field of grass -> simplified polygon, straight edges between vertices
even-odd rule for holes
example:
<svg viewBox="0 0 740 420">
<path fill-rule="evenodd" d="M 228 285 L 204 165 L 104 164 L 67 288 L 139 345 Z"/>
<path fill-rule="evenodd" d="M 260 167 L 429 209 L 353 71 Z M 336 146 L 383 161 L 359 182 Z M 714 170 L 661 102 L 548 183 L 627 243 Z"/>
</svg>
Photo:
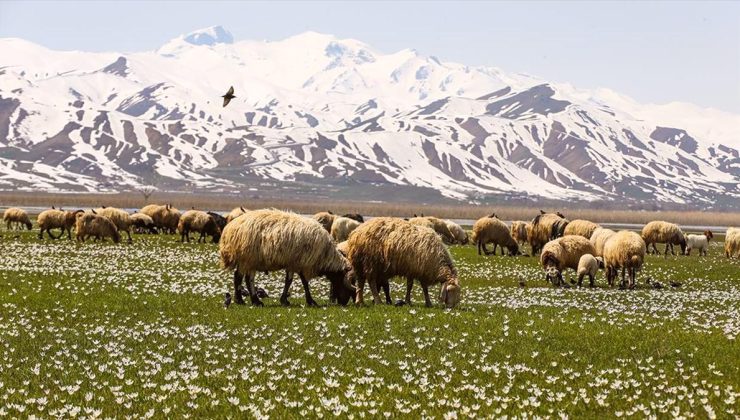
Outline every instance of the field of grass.
<svg viewBox="0 0 740 420">
<path fill-rule="evenodd" d="M 259 417 L 288 418 L 330 416 L 355 417 L 579 417 L 736 418 L 740 413 L 740 262 L 722 257 L 722 242 L 711 242 L 710 257 L 649 257 L 634 291 L 607 289 L 601 272 L 595 288 L 554 289 L 545 283 L 535 257 L 479 257 L 472 246 L 450 248 L 460 272 L 464 300 L 454 311 L 425 307 L 417 285 L 412 307 L 305 307 L 300 282 L 294 282 L 290 308 L 279 307 L 280 275 L 258 275 L 257 284 L 269 292 L 264 308 L 234 305 L 223 308 L 223 293 L 228 290 L 231 276 L 218 268 L 217 246 L 210 244 L 181 244 L 172 236 L 137 235 L 133 244 L 38 241 L 35 232 L 1 232 L 0 246 L 0 417 L 124 417 L 187 418 Z M 325 281 L 313 280 L 314 298 L 325 305 L 327 293 Z M 643 281 L 649 277 L 668 286 L 661 291 L 646 287 Z M 402 282 L 392 284 L 394 298 L 402 297 Z M 670 280 L 682 283 L 680 288 L 668 287 Z"/>
</svg>

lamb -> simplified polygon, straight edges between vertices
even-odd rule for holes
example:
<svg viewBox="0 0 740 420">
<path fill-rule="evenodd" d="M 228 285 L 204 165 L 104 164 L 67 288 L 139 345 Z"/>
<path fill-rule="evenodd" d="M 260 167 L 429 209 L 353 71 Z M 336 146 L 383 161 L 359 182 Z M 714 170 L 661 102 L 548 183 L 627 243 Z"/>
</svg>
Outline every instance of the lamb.
<svg viewBox="0 0 740 420">
<path fill-rule="evenodd" d="M 501 254 L 504 255 L 504 247 L 506 247 L 510 256 L 516 255 L 520 254 L 518 244 L 513 238 L 508 227 L 501 221 L 498 218 L 484 217 L 474 223 L 472 234 L 472 241 L 477 245 L 478 255 L 481 255 L 481 251 L 486 255 L 495 255 L 497 247 L 501 245 Z M 489 243 L 494 243 L 493 252 L 489 252 L 485 246 Z"/>
<path fill-rule="evenodd" d="M 510 229 L 510 233 L 512 237 L 520 246 L 524 245 L 527 241 L 527 226 L 531 223 L 523 221 L 513 221 Z"/>
<path fill-rule="evenodd" d="M 235 208 L 230 211 L 226 218 L 227 224 L 229 223 L 238 217 L 248 212 L 249 211 L 240 206 Z"/>
<path fill-rule="evenodd" d="M 7 230 L 11 230 L 11 225 L 15 225 L 16 228 L 20 228 L 22 231 L 22 226 L 25 225 L 28 231 L 32 229 L 32 224 L 26 211 L 22 209 L 18 208 L 9 208 L 5 210 L 3 216 L 3 220 L 6 222 Z"/>
<path fill-rule="evenodd" d="M 439 235 L 446 244 L 450 244 L 454 243 L 455 239 L 454 235 L 450 231 L 445 221 L 435 217 L 430 216 L 415 217 L 410 219 L 409 223 L 428 227 L 435 231 Z"/>
<path fill-rule="evenodd" d="M 361 223 L 353 219 L 341 216 L 335 218 L 330 231 L 332 237 L 335 242 L 339 243 L 347 240 L 349 236 Z"/>
<path fill-rule="evenodd" d="M 660 254 L 655 243 L 665 243 L 666 245 L 664 257 L 667 258 L 669 247 L 672 255 L 676 255 L 672 246 L 678 244 L 681 248 L 681 255 L 685 255 L 686 245 L 686 238 L 678 225 L 662 221 L 651 221 L 642 230 L 642 237 L 649 250 L 652 244 L 652 251 L 656 254 Z"/>
<path fill-rule="evenodd" d="M 469 239 L 467 234 L 465 230 L 458 224 L 449 220 L 444 220 L 451 234 L 453 235 L 455 244 L 464 245 L 468 243 Z"/>
<path fill-rule="evenodd" d="M 177 230 L 181 237 L 181 242 L 190 242 L 190 231 L 200 233 L 197 243 L 204 242 L 205 244 L 206 235 L 211 235 L 213 243 L 218 243 L 221 235 L 221 230 L 218 226 L 215 219 L 207 213 L 199 210 L 187 210 L 179 219 Z"/>
<path fill-rule="evenodd" d="M 130 230 L 133 223 L 130 216 L 126 211 L 112 207 L 103 207 L 95 210 L 94 213 L 107 218 L 111 220 L 116 226 L 119 232 L 126 232 L 128 239 L 128 243 L 132 242 Z"/>
<path fill-rule="evenodd" d="M 66 231 L 68 235 L 68 239 L 71 240 L 71 231 L 76 222 L 76 214 L 84 212 L 81 210 L 73 211 L 68 211 L 53 209 L 43 211 L 38 215 L 37 220 L 40 229 L 38 239 L 43 239 L 43 233 L 46 231 L 48 235 L 51 239 L 59 239 L 64 233 Z M 61 232 L 59 236 L 55 237 L 51 234 L 51 229 L 60 228 Z"/>
<path fill-rule="evenodd" d="M 176 231 L 181 214 L 179 210 L 169 205 L 157 205 L 154 204 L 143 207 L 140 212 L 151 217 L 159 230 L 172 234 Z"/>
<path fill-rule="evenodd" d="M 625 270 L 629 270 L 629 287 L 633 288 L 635 285 L 636 272 L 640 270 L 644 262 L 646 251 L 646 245 L 641 236 L 634 232 L 624 230 L 618 232 L 610 237 L 606 242 L 604 246 L 603 256 L 606 269 L 607 279 L 610 286 L 612 285 L 620 267 L 622 270 L 622 283 L 624 286 L 625 280 Z"/>
<path fill-rule="evenodd" d="M 534 254 L 538 253 L 547 242 L 561 235 L 567 225 L 567 220 L 554 213 L 545 213 L 536 216 L 532 221 L 527 233 L 528 241 L 532 249 L 532 253 Z"/>
<path fill-rule="evenodd" d="M 601 226 L 591 221 L 580 219 L 576 219 L 568 223 L 563 233 L 565 235 L 579 235 L 585 237 L 586 239 L 590 239 L 593 233 L 597 229 Z"/>
<path fill-rule="evenodd" d="M 541 262 L 546 274 L 546 280 L 552 282 L 556 287 L 564 283 L 562 273 L 566 268 L 577 270 L 580 259 L 583 255 L 588 254 L 594 255 L 594 248 L 589 241 L 581 236 L 575 235 L 568 235 L 548 242 L 543 248 L 540 257 Z"/>
<path fill-rule="evenodd" d="M 740 256 L 740 228 L 729 227 L 726 233 L 725 240 L 725 245 L 724 249 L 726 258 Z"/>
<path fill-rule="evenodd" d="M 578 283 L 579 288 L 582 284 L 583 279 L 587 274 L 589 277 L 589 283 L 590 287 L 594 287 L 595 276 L 600 268 L 604 268 L 604 262 L 602 257 L 595 257 L 591 254 L 584 254 L 579 260 L 577 269 Z"/>
<path fill-rule="evenodd" d="M 286 270 L 286 279 L 281 301 L 285 305 L 289 304 L 287 298 L 292 279 L 292 273 L 299 273 L 306 295 L 306 301 L 309 306 L 317 306 L 310 293 L 308 280 L 320 275 L 326 276 L 331 283 L 340 304 L 346 304 L 354 292 L 347 275 L 351 268 L 349 262 L 337 249 L 329 234 L 319 222 L 292 213 L 275 210 L 258 210 L 247 213 L 228 224 L 224 230 L 219 248 L 222 268 L 234 270 L 234 290 L 237 304 L 244 304 L 240 292 L 241 282 L 245 279 L 252 303 L 258 306 L 263 304 L 256 295 L 253 282 L 256 272 Z"/>
<path fill-rule="evenodd" d="M 455 267 L 449 252 L 435 232 L 429 229 L 397 218 L 379 217 L 363 224 L 355 230 L 348 240 L 347 255 L 352 265 L 356 282 L 356 294 L 355 303 L 361 305 L 364 301 L 363 297 L 365 281 L 369 283 L 375 305 L 380 303 L 378 287 L 386 283 L 395 275 L 407 278 L 406 303 L 411 303 L 411 294 L 414 278 L 420 282 L 424 294 L 426 306 L 432 305 L 427 288 L 434 284 L 442 284 L 440 299 L 448 309 L 454 307 L 460 300 L 460 286 Z"/>
<path fill-rule="evenodd" d="M 686 255 L 690 255 L 691 251 L 694 249 L 699 249 L 699 255 L 707 256 L 708 246 L 709 241 L 713 238 L 713 233 L 709 230 L 705 230 L 702 235 L 690 234 L 686 236 L 686 241 L 687 245 L 686 250 Z"/>
<path fill-rule="evenodd" d="M 361 214 L 357 213 L 347 213 L 349 214 L 345 214 L 341 217 L 349 218 L 354 220 L 360 223 L 364 223 L 364 218 Z"/>
<path fill-rule="evenodd" d="M 145 233 L 158 234 L 156 227 L 152 218 L 145 214 L 136 212 L 130 215 L 132 224 L 134 228 L 135 232 L 141 233 Z"/>
<path fill-rule="evenodd" d="M 210 211 L 206 213 L 213 218 L 220 230 L 221 230 L 225 227 L 228 222 L 226 218 L 219 214 L 218 213 Z"/>
<path fill-rule="evenodd" d="M 94 213 L 77 213 L 76 222 L 76 240 L 83 243 L 89 236 L 94 236 L 98 240 L 105 240 L 106 237 L 110 237 L 115 243 L 119 243 L 121 238 L 116 224 L 110 218 Z"/>
<path fill-rule="evenodd" d="M 327 232 L 331 232 L 331 228 L 334 221 L 337 216 L 329 211 L 322 212 L 316 213 L 313 217 L 313 219 L 319 222 L 324 228 Z"/>
<path fill-rule="evenodd" d="M 594 256 L 603 256 L 603 248 L 605 243 L 610 237 L 616 233 L 616 232 L 610 229 L 604 228 L 595 229 L 590 238 L 590 242 L 594 247 L 595 251 Z"/>
</svg>

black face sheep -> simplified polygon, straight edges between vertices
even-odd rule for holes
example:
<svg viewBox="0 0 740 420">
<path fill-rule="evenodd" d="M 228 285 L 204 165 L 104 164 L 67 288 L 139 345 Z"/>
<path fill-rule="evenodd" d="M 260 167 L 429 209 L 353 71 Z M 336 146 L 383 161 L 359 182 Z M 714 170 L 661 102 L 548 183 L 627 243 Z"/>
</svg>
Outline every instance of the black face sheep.
<svg viewBox="0 0 740 420">
<path fill-rule="evenodd" d="M 221 230 L 225 227 L 228 222 L 226 218 L 215 212 L 210 212 L 210 211 L 206 213 L 213 218 L 220 230 Z"/>
<path fill-rule="evenodd" d="M 584 237 L 589 240 L 596 229 L 600 227 L 599 225 L 593 222 L 587 220 L 579 219 L 575 219 L 577 220 L 570 221 L 565 228 L 563 234 L 566 235 L 579 235 Z"/>
<path fill-rule="evenodd" d="M 336 217 L 333 213 L 326 211 L 328 212 L 320 212 L 313 215 L 313 219 L 319 222 L 324 228 L 327 232 L 331 232 L 331 228 Z"/>
<path fill-rule="evenodd" d="M 76 237 L 78 241 L 83 242 L 90 236 L 94 236 L 98 240 L 103 240 L 108 237 L 112 239 L 115 243 L 119 243 L 121 238 L 116 225 L 109 218 L 93 213 L 78 213 L 76 220 Z"/>
<path fill-rule="evenodd" d="M 340 301 L 348 301 L 354 290 L 346 276 L 351 268 L 348 261 L 336 248 L 328 232 L 316 221 L 296 214 L 277 210 L 256 210 L 243 215 L 227 225 L 223 232 L 219 248 L 222 268 L 234 270 L 235 297 L 238 303 L 243 303 L 238 292 L 244 278 L 253 304 L 262 305 L 256 294 L 253 282 L 256 272 L 287 271 L 286 282 L 281 301 L 286 300 L 292 277 L 291 273 L 299 273 L 306 295 L 306 301 L 309 306 L 317 305 L 311 296 L 308 280 L 317 276 L 326 276 L 333 285 Z"/>
<path fill-rule="evenodd" d="M 107 218 L 111 220 L 120 232 L 125 232 L 128 237 L 128 242 L 132 242 L 132 239 L 130 231 L 133 224 L 131 217 L 126 211 L 112 207 L 106 207 L 104 206 L 95 210 L 94 213 Z"/>
<path fill-rule="evenodd" d="M 613 285 L 613 282 L 617 275 L 618 270 L 622 268 L 622 285 L 624 285 L 625 279 L 625 270 L 629 271 L 630 282 L 629 286 L 634 288 L 635 282 L 636 272 L 640 270 L 644 261 L 646 250 L 646 245 L 641 236 L 636 233 L 629 231 L 619 231 L 608 239 L 604 246 L 603 256 L 609 285 Z"/>
<path fill-rule="evenodd" d="M 353 219 L 348 218 L 343 216 L 341 217 L 337 217 L 335 218 L 330 231 L 331 235 L 335 242 L 339 243 L 347 240 L 349 236 L 361 223 Z"/>
<path fill-rule="evenodd" d="M 577 284 L 580 287 L 585 276 L 589 276 L 589 282 L 590 288 L 594 286 L 595 277 L 599 269 L 604 269 L 603 257 L 595 257 L 591 254 L 584 254 L 579 261 L 577 271 L 578 280 Z"/>
<path fill-rule="evenodd" d="M 153 219 L 149 216 L 145 214 L 141 213 L 134 213 L 130 215 L 131 219 L 135 232 L 140 233 L 144 233 L 157 234 L 158 232 L 154 223 Z"/>
<path fill-rule="evenodd" d="M 478 255 L 481 255 L 481 251 L 486 255 L 495 255 L 497 246 L 501 246 L 501 254 L 504 255 L 504 248 L 507 248 L 510 256 L 518 255 L 520 254 L 518 245 L 511 235 L 509 227 L 497 218 L 483 217 L 474 223 L 472 234 L 472 240 L 477 245 Z M 493 252 L 489 252 L 486 246 L 489 243 L 494 243 Z"/>
<path fill-rule="evenodd" d="M 708 250 L 709 242 L 713 237 L 713 233 L 709 230 L 705 230 L 703 234 L 697 235 L 692 234 L 686 235 L 686 240 L 687 246 L 686 251 L 686 255 L 690 255 L 693 249 L 697 249 L 700 256 L 706 256 Z"/>
<path fill-rule="evenodd" d="M 177 229 L 181 236 L 181 242 L 190 242 L 189 232 L 195 232 L 200 234 L 198 241 L 198 243 L 203 242 L 205 243 L 206 235 L 211 236 L 213 243 L 218 243 L 221 235 L 221 231 L 213 217 L 205 212 L 197 210 L 187 210 L 179 219 Z"/>
<path fill-rule="evenodd" d="M 344 217 L 352 219 L 360 223 L 364 223 L 364 218 L 361 214 L 357 213 L 347 213 L 349 214 L 345 214 L 341 217 Z"/>
<path fill-rule="evenodd" d="M 591 243 L 594 247 L 595 253 L 592 255 L 599 256 L 603 256 L 603 249 L 604 245 L 609 238 L 617 232 L 610 229 L 604 228 L 596 228 L 589 239 Z"/>
<path fill-rule="evenodd" d="M 76 215 L 83 212 L 82 210 L 70 211 L 52 209 L 48 210 L 42 211 L 37 218 L 37 222 L 39 226 L 39 233 L 38 238 L 42 240 L 45 230 L 51 239 L 59 239 L 64 233 L 66 230 L 69 239 L 71 240 L 71 231 L 76 222 Z M 60 228 L 62 232 L 56 237 L 51 234 L 51 229 Z"/>
<path fill-rule="evenodd" d="M 15 225 L 16 228 L 22 229 L 22 226 L 26 226 L 27 230 L 32 230 L 32 224 L 26 211 L 22 209 L 18 208 L 8 208 L 3 215 L 3 219 L 6 223 L 7 230 L 11 230 L 11 225 Z"/>
<path fill-rule="evenodd" d="M 347 254 L 353 268 L 356 281 L 356 296 L 355 301 L 358 305 L 363 303 L 364 283 L 368 282 L 376 304 L 381 303 L 378 287 L 396 275 L 407 278 L 406 302 L 410 303 L 414 278 L 421 284 L 427 307 L 432 305 L 428 291 L 429 285 L 442 284 L 440 299 L 447 308 L 453 308 L 460 300 L 460 287 L 455 267 L 449 252 L 435 232 L 430 229 L 395 218 L 380 217 L 373 219 L 357 228 L 349 238 L 347 246 Z"/>
<path fill-rule="evenodd" d="M 546 274 L 546 280 L 552 282 L 556 287 L 564 283 L 562 273 L 567 268 L 577 270 L 580 259 L 583 255 L 588 254 L 593 255 L 595 251 L 589 240 L 577 235 L 568 235 L 548 242 L 543 248 L 540 257 L 541 263 Z"/>
<path fill-rule="evenodd" d="M 686 239 L 681 229 L 675 224 L 662 221 L 652 221 L 645 225 L 641 233 L 642 238 L 645 242 L 649 250 L 652 245 L 652 251 L 656 254 L 660 254 L 655 243 L 666 243 L 664 255 L 666 258 L 670 247 L 671 254 L 676 255 L 672 245 L 680 245 L 681 249 L 681 255 L 685 255 L 686 245 Z"/>
</svg>

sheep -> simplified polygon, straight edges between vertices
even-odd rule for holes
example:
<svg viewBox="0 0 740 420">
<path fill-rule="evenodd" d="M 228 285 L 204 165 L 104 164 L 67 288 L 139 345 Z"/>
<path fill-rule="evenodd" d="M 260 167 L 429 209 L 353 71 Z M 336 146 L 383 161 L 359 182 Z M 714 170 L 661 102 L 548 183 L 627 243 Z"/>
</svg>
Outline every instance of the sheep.
<svg viewBox="0 0 740 420">
<path fill-rule="evenodd" d="M 686 241 L 687 245 L 686 250 L 686 256 L 690 255 L 691 251 L 698 248 L 700 257 L 702 255 L 707 256 L 708 247 L 708 243 L 713 237 L 713 233 L 709 230 L 705 230 L 702 235 L 698 235 L 692 234 L 686 235 Z"/>
<path fill-rule="evenodd" d="M 530 227 L 528 227 L 527 235 L 528 241 L 532 249 L 533 254 L 539 253 L 545 243 L 551 240 L 561 236 L 567 224 L 567 220 L 554 213 L 545 213 L 536 216 L 532 221 Z"/>
<path fill-rule="evenodd" d="M 64 233 L 66 231 L 68 235 L 68 239 L 71 240 L 71 231 L 76 222 L 76 215 L 83 212 L 83 210 L 69 211 L 52 209 L 43 211 L 38 215 L 37 220 L 39 227 L 39 232 L 38 239 L 43 239 L 43 234 L 45 230 L 51 239 L 59 239 Z M 52 236 L 51 229 L 60 228 L 61 230 L 60 235 L 56 237 Z"/>
<path fill-rule="evenodd" d="M 143 207 L 140 212 L 151 217 L 159 230 L 172 234 L 176 231 L 181 214 L 179 210 L 169 205 L 159 205 L 154 204 Z"/>
<path fill-rule="evenodd" d="M 96 240 L 100 239 L 105 240 L 106 237 L 110 237 L 115 243 L 119 243 L 121 238 L 119 233 L 119 229 L 113 221 L 107 217 L 93 213 L 78 213 L 76 216 L 76 240 L 83 243 L 89 236 L 95 236 Z"/>
<path fill-rule="evenodd" d="M 145 233 L 158 234 L 156 227 L 152 218 L 145 214 L 136 212 L 130 215 L 132 225 L 137 233 Z"/>
<path fill-rule="evenodd" d="M 237 304 L 244 304 L 239 291 L 244 278 L 253 304 L 260 307 L 262 303 L 255 293 L 253 282 L 256 272 L 266 271 L 286 270 L 285 286 L 280 300 L 282 304 L 288 305 L 288 294 L 292 279 L 292 273 L 299 273 L 306 295 L 306 303 L 310 306 L 317 306 L 310 293 L 308 280 L 320 275 L 326 276 L 331 283 L 340 304 L 345 304 L 350 300 L 354 290 L 348 279 L 348 274 L 351 268 L 349 262 L 337 249 L 329 234 L 320 223 L 293 213 L 269 209 L 250 212 L 236 219 L 225 227 L 219 247 L 221 266 L 225 269 L 234 270 L 234 288 Z"/>
<path fill-rule="evenodd" d="M 324 228 L 327 232 L 331 232 L 331 228 L 334 221 L 336 217 L 332 212 L 328 211 L 324 212 L 320 212 L 313 215 L 313 219 L 319 222 Z"/>
<path fill-rule="evenodd" d="M 390 283 L 388 279 L 385 279 L 385 281 L 378 284 L 379 289 L 383 290 L 386 300 L 386 304 L 392 304 L 390 293 Z M 348 250 L 348 241 L 344 241 L 337 244 L 337 249 L 346 259 Z M 351 270 L 348 274 L 348 280 L 352 285 L 356 284 L 356 280 L 354 274 L 354 270 Z M 330 289 L 330 301 L 332 302 L 336 301 L 336 293 L 333 286 Z"/>
<path fill-rule="evenodd" d="M 595 257 L 591 254 L 584 254 L 579 260 L 577 269 L 578 283 L 579 288 L 582 284 L 583 279 L 587 274 L 589 277 L 589 283 L 590 287 L 594 287 L 595 276 L 600 268 L 604 268 L 604 262 L 602 257 Z"/>
<path fill-rule="evenodd" d="M 190 242 L 190 231 L 200 233 L 197 243 L 204 242 L 205 244 L 206 235 L 211 235 L 213 243 L 218 243 L 221 235 L 221 230 L 218 226 L 215 219 L 207 213 L 199 210 L 187 210 L 179 219 L 177 230 L 181 237 L 181 242 Z"/>
<path fill-rule="evenodd" d="M 590 238 L 590 242 L 594 247 L 595 251 L 594 256 L 603 256 L 603 247 L 606 241 L 610 237 L 616 233 L 616 232 L 610 229 L 604 228 L 595 229 Z"/>
<path fill-rule="evenodd" d="M 562 273 L 567 268 L 577 270 L 580 259 L 583 255 L 588 254 L 594 255 L 595 251 L 589 240 L 577 235 L 568 235 L 553 240 L 545 244 L 540 255 L 540 260 L 546 274 L 546 280 L 552 282 L 556 287 L 564 283 Z"/>
<path fill-rule="evenodd" d="M 335 218 L 330 231 L 332 237 L 334 241 L 338 243 L 341 242 L 346 241 L 352 231 L 354 231 L 361 223 L 353 219 L 341 216 Z"/>
<path fill-rule="evenodd" d="M 726 258 L 732 258 L 730 257 L 740 256 L 740 228 L 736 228 L 730 227 L 726 232 L 724 249 Z"/>
<path fill-rule="evenodd" d="M 516 255 L 520 254 L 518 245 L 511 235 L 509 228 L 501 221 L 498 218 L 484 217 L 474 223 L 472 234 L 472 241 L 477 245 L 478 255 L 481 255 L 481 251 L 486 255 L 495 255 L 497 247 L 501 245 L 501 253 L 504 254 L 504 247 L 506 247 L 510 256 Z M 485 246 L 489 243 L 494 243 L 493 252 L 489 252 Z"/>
<path fill-rule="evenodd" d="M 349 214 L 345 214 L 341 217 L 349 218 L 354 220 L 360 223 L 364 223 L 364 217 L 358 213 L 347 213 Z"/>
<path fill-rule="evenodd" d="M 565 235 L 579 235 L 585 237 L 586 239 L 590 239 L 593 233 L 597 229 L 601 226 L 591 221 L 580 219 L 576 219 L 568 223 L 563 233 Z"/>
<path fill-rule="evenodd" d="M 435 231 L 439 235 L 440 235 L 444 243 L 451 244 L 455 242 L 455 238 L 448 227 L 445 221 L 435 217 L 430 216 L 422 217 L 417 217 L 409 219 L 409 223 L 428 227 Z"/>
<path fill-rule="evenodd" d="M 643 227 L 641 236 L 649 250 L 652 244 L 652 251 L 656 254 L 660 254 L 655 243 L 665 243 L 666 245 L 664 257 L 667 258 L 669 247 L 672 255 L 676 255 L 673 248 L 674 243 L 680 245 L 681 249 L 681 255 L 685 255 L 686 245 L 686 238 L 678 225 L 662 221 L 651 221 Z"/>
<path fill-rule="evenodd" d="M 206 213 L 213 218 L 220 230 L 221 230 L 225 227 L 228 222 L 226 218 L 219 214 L 218 213 L 210 211 Z"/>
<path fill-rule="evenodd" d="M 112 207 L 103 207 L 95 210 L 94 214 L 95 213 L 101 216 L 106 217 L 112 221 L 116 226 L 119 232 L 125 232 L 128 237 L 128 242 L 132 242 L 132 238 L 131 236 L 130 229 L 133 223 L 130 216 L 126 211 Z"/>
<path fill-rule="evenodd" d="M 26 211 L 22 209 L 18 208 L 9 208 L 4 211 L 3 220 L 6 222 L 7 230 L 11 230 L 11 225 L 15 225 L 16 228 L 20 228 L 22 231 L 22 226 L 25 225 L 28 231 L 32 229 L 32 224 Z"/>
<path fill-rule="evenodd" d="M 450 220 L 445 220 L 445 224 L 446 223 L 449 230 L 452 234 L 454 238 L 454 244 L 464 245 L 468 243 L 469 239 L 466 231 L 458 224 Z"/>
<path fill-rule="evenodd" d="M 523 221 L 513 221 L 510 229 L 510 233 L 512 237 L 520 246 L 524 245 L 527 241 L 527 227 L 531 223 Z"/>
<path fill-rule="evenodd" d="M 229 223 L 238 217 L 248 212 L 249 211 L 240 206 L 235 208 L 230 211 L 226 218 L 227 224 Z"/>
<path fill-rule="evenodd" d="M 427 228 L 395 218 L 379 217 L 363 224 L 355 230 L 348 240 L 347 255 L 352 265 L 356 282 L 356 290 L 355 303 L 360 306 L 364 301 L 363 297 L 365 281 L 369 283 L 375 305 L 380 303 L 378 288 L 395 276 L 406 277 L 407 287 L 405 301 L 410 304 L 414 278 L 420 282 L 424 295 L 426 307 L 432 305 L 427 288 L 434 284 L 442 284 L 440 299 L 448 309 L 454 307 L 460 300 L 460 287 L 455 267 L 449 252 L 435 232 Z"/>
<path fill-rule="evenodd" d="M 646 251 L 646 244 L 640 235 L 634 232 L 623 230 L 611 236 L 604 245 L 603 256 L 606 269 L 607 279 L 610 286 L 612 285 L 620 267 L 622 270 L 622 286 L 625 282 L 625 270 L 629 270 L 629 287 L 633 288 L 635 285 L 636 272 L 640 270 L 644 262 Z"/>
</svg>

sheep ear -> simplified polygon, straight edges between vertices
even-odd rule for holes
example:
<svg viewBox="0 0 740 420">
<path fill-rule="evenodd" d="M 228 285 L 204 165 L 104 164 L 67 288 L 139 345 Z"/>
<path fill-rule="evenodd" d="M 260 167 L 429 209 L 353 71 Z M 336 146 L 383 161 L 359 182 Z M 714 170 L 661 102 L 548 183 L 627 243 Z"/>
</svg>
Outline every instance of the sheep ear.
<svg viewBox="0 0 740 420">
<path fill-rule="evenodd" d="M 97 212 L 93 209 L 91 209 L 92 214 L 97 214 Z"/>
<path fill-rule="evenodd" d="M 242 212 L 246 212 L 246 211 L 241 205 L 240 208 Z"/>
</svg>

